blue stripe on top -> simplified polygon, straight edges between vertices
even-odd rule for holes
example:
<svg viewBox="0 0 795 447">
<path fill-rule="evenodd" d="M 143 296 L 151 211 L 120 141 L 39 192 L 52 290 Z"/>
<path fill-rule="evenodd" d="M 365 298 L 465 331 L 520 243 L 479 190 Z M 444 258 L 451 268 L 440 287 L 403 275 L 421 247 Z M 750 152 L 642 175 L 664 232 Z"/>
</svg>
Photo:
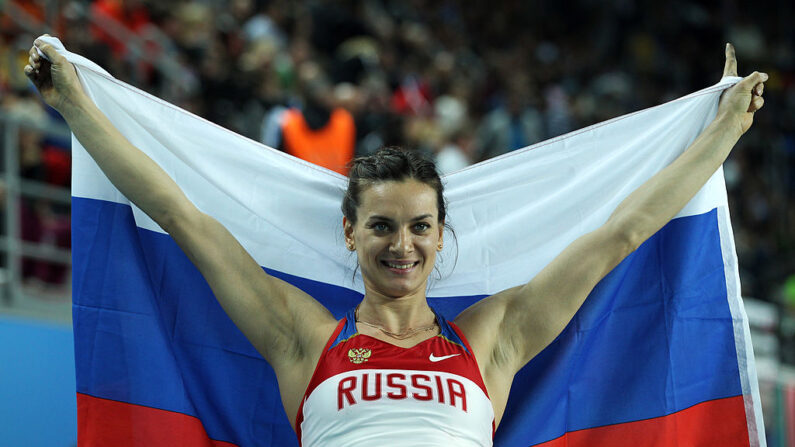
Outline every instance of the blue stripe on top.
<svg viewBox="0 0 795 447">
<path fill-rule="evenodd" d="M 432 307 L 432 309 L 436 315 L 437 321 L 441 329 L 439 336 L 443 337 L 449 341 L 454 343 L 460 346 L 469 355 L 473 354 L 467 349 L 467 344 L 463 342 L 463 341 L 458 335 L 452 328 L 446 318 Z"/>
<path fill-rule="evenodd" d="M 355 322 L 355 307 L 346 312 L 344 317 L 345 323 L 341 331 L 333 343 L 331 343 L 327 351 L 328 352 L 337 345 L 342 342 L 358 334 Z"/>
<path fill-rule="evenodd" d="M 327 351 L 329 351 L 342 342 L 358 334 L 355 322 L 355 313 L 356 307 L 348 310 L 345 315 L 345 322 L 343 327 L 336 339 L 330 345 Z M 443 337 L 449 341 L 462 347 L 467 354 L 471 354 L 464 343 L 455 331 L 451 328 L 447 319 L 432 307 L 431 308 L 435 315 L 437 323 L 441 329 L 439 336 Z"/>
</svg>

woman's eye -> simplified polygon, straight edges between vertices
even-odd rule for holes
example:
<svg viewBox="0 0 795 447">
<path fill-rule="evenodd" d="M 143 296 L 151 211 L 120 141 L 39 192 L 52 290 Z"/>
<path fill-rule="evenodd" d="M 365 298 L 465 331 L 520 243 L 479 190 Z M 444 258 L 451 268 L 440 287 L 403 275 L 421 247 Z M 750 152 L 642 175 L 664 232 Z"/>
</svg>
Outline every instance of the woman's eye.
<svg viewBox="0 0 795 447">
<path fill-rule="evenodd" d="M 425 231 L 429 229 L 430 227 L 431 226 L 426 223 L 419 223 L 415 224 L 415 230 L 418 231 Z"/>
<path fill-rule="evenodd" d="M 380 232 L 381 231 L 387 231 L 389 228 L 387 224 L 383 223 L 376 223 L 371 227 L 375 230 Z"/>
</svg>

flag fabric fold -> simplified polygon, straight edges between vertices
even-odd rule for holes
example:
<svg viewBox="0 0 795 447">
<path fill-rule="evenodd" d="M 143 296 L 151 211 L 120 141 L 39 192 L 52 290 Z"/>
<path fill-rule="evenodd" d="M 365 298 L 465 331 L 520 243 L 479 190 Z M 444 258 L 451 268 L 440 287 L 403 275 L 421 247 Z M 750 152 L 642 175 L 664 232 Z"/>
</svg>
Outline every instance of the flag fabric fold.
<svg viewBox="0 0 795 447">
<path fill-rule="evenodd" d="M 719 170 L 680 214 L 624 261 L 597 286 L 564 332 L 518 374 L 494 444 L 500 446 L 689 445 L 764 446 L 765 442 L 749 331 L 740 296 L 736 259 L 722 174 Z M 168 235 L 116 190 L 73 137 L 73 291 L 79 445 L 297 446 L 297 441 L 281 403 L 273 371 L 225 315 L 202 277 Z M 733 78 L 669 103 L 607 121 L 484 162 L 444 177 L 455 243 L 446 243 L 428 294 L 431 305 L 449 319 L 484 296 L 527 282 L 575 238 L 600 226 L 623 198 L 684 151 L 714 115 L 720 92 L 738 79 Z M 343 246 L 340 205 L 346 184 L 345 178 L 235 134 L 117 80 L 92 63 L 65 50 L 52 40 L 76 67 L 85 90 L 126 138 L 160 164 L 199 208 L 224 224 L 266 271 L 307 291 L 339 317 L 362 298 L 362 277 L 353 275 L 356 260 Z"/>
</svg>

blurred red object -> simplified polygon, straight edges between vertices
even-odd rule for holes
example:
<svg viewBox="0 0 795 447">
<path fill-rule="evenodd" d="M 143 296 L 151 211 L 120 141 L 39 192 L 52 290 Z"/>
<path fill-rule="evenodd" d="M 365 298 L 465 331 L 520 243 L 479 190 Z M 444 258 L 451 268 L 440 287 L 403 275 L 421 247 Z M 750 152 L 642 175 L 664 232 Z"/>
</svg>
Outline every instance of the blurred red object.
<svg viewBox="0 0 795 447">
<path fill-rule="evenodd" d="M 45 166 L 46 178 L 46 182 L 57 186 L 69 187 L 71 176 L 71 158 L 70 153 L 56 146 L 46 146 L 42 152 L 42 162 Z"/>
<path fill-rule="evenodd" d="M 115 0 L 97 0 L 91 6 L 91 14 L 96 18 L 114 20 L 131 31 L 136 32 L 151 23 L 150 16 L 144 3 L 136 0 L 131 1 Z M 122 56 L 126 51 L 126 44 L 115 36 L 96 25 L 92 25 L 91 30 L 96 39 L 101 41 L 108 45 L 116 56 Z"/>
</svg>

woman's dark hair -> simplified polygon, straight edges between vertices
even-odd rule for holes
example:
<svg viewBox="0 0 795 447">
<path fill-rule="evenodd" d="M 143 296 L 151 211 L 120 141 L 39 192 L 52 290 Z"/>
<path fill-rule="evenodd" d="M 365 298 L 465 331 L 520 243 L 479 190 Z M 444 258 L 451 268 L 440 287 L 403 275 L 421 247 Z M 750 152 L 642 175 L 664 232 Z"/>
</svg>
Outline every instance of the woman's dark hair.
<svg viewBox="0 0 795 447">
<path fill-rule="evenodd" d="M 341 207 L 344 216 L 354 225 L 357 220 L 357 210 L 360 204 L 362 190 L 375 183 L 386 181 L 400 181 L 406 179 L 413 179 L 429 185 L 436 191 L 439 222 L 444 222 L 446 215 L 446 205 L 443 193 L 444 188 L 433 161 L 416 151 L 391 146 L 382 148 L 372 155 L 354 159 L 349 173 L 349 182 Z"/>
</svg>

